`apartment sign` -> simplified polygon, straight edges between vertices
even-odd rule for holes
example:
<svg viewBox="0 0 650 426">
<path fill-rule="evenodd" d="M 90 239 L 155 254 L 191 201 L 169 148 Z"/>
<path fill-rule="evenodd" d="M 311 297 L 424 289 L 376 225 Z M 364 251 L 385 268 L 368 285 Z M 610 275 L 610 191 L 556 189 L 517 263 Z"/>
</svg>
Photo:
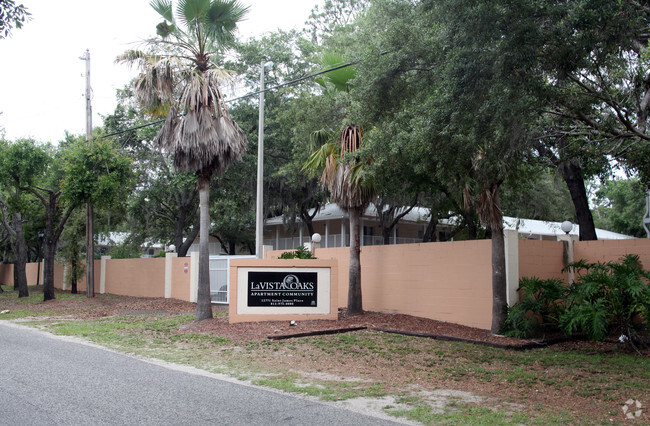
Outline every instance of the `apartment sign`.
<svg viewBox="0 0 650 426">
<path fill-rule="evenodd" d="M 252 307 L 316 307 L 318 302 L 317 298 L 318 290 L 318 274 L 315 272 L 275 272 L 267 271 L 259 272 L 249 271 L 248 274 L 247 296 L 248 296 L 247 306 Z"/>
</svg>

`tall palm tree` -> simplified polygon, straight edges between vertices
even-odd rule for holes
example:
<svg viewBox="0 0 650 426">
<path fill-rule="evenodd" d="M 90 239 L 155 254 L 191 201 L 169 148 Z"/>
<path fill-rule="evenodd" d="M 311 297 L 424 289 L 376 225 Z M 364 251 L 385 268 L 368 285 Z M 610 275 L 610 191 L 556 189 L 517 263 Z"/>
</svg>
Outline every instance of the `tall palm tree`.
<svg viewBox="0 0 650 426">
<path fill-rule="evenodd" d="M 477 204 L 477 210 L 481 223 L 490 229 L 491 233 L 492 259 L 492 282 L 493 298 L 491 332 L 494 334 L 498 334 L 506 316 L 507 298 L 506 269 L 505 271 L 505 240 L 503 224 L 503 218 L 498 195 L 498 190 L 501 182 L 497 180 L 492 180 L 489 184 L 485 185 L 481 190 Z"/>
<path fill-rule="evenodd" d="M 156 26 L 158 37 L 147 41 L 148 51 L 128 51 L 117 60 L 137 64 L 141 67 L 141 75 L 135 86 L 137 100 L 154 116 L 166 116 L 165 123 L 154 140 L 161 147 L 173 155 L 173 164 L 178 171 L 192 171 L 197 174 L 200 205 L 200 225 L 199 278 L 196 321 L 212 317 L 209 275 L 209 185 L 212 176 L 225 171 L 230 164 L 240 160 L 247 145 L 246 135 L 232 119 L 227 109 L 219 86 L 220 80 L 228 75 L 215 63 L 217 56 L 233 41 L 236 25 L 248 11 L 235 0 L 179 0 L 174 14 L 171 0 L 153 0 L 150 4 L 165 20 Z"/>
<path fill-rule="evenodd" d="M 311 173 L 321 172 L 321 182 L 329 189 L 330 199 L 349 215 L 350 227 L 350 250 L 348 312 L 355 314 L 362 313 L 361 269 L 360 260 L 360 220 L 363 213 L 375 195 L 374 187 L 371 182 L 364 178 L 363 169 L 366 163 L 361 161 L 357 152 L 361 146 L 363 135 L 362 129 L 354 124 L 346 124 L 333 136 L 326 130 L 316 131 L 312 136 L 313 144 L 321 147 L 313 152 L 303 168 Z M 317 81 L 328 90 L 348 93 L 350 86 L 350 81 L 355 75 L 353 68 L 347 67 L 326 73 Z M 331 54 L 323 56 L 323 65 L 328 69 L 343 64 L 343 59 L 340 55 Z"/>
</svg>

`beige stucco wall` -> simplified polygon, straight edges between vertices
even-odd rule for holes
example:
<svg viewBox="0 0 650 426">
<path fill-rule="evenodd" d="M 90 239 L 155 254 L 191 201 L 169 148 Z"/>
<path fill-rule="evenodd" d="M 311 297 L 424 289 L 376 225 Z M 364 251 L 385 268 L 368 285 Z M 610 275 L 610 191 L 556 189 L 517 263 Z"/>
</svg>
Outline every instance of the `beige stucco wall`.
<svg viewBox="0 0 650 426">
<path fill-rule="evenodd" d="M 14 283 L 13 276 L 13 264 L 0 264 L 0 284 L 8 286 L 13 286 L 13 281 Z"/>
<path fill-rule="evenodd" d="M 100 292 L 101 263 L 101 260 L 94 260 L 94 290 L 95 294 L 99 294 Z M 77 283 L 77 288 L 79 293 L 86 292 L 86 277 L 85 272 Z M 81 262 L 85 265 L 85 261 Z"/>
<path fill-rule="evenodd" d="M 38 271 L 39 266 L 42 268 L 42 263 L 31 262 L 26 264 L 26 276 L 28 285 L 36 285 L 40 278 L 40 284 L 42 284 L 43 278 L 42 274 L 42 270 L 39 278 Z M 0 264 L 0 283 L 4 285 L 10 286 L 14 286 L 13 268 L 13 264 Z"/>
<path fill-rule="evenodd" d="M 190 257 L 172 258 L 172 285 L 171 298 L 188 301 L 190 300 Z"/>
<path fill-rule="evenodd" d="M 580 241 L 574 243 L 574 260 L 584 259 L 590 262 L 604 262 L 615 261 L 627 254 L 638 254 L 645 270 L 650 270 L 650 239 L 645 238 L 643 239 L 609 240 L 591 241 Z"/>
<path fill-rule="evenodd" d="M 55 263 L 54 268 L 54 287 L 58 289 L 62 289 L 63 287 L 64 271 L 64 265 L 61 263 Z"/>
<path fill-rule="evenodd" d="M 542 279 L 560 278 L 568 282 L 568 274 L 560 272 L 565 267 L 564 254 L 564 244 L 560 241 L 530 240 L 523 239 L 518 240 L 519 252 L 519 278 L 530 278 L 534 277 Z"/>
<path fill-rule="evenodd" d="M 291 320 L 302 321 L 323 319 L 335 321 L 338 317 L 338 286 L 339 278 L 337 260 L 278 259 L 270 259 L 232 259 L 230 263 L 230 289 L 229 322 L 233 323 L 240 322 L 265 321 L 287 321 Z M 237 309 L 238 297 L 238 271 L 242 268 L 262 268 L 266 270 L 300 268 L 321 268 L 330 270 L 330 288 L 329 313 L 317 314 L 308 314 L 284 313 L 285 309 L 278 307 L 277 313 L 269 314 L 240 314 Z"/>
<path fill-rule="evenodd" d="M 491 326 L 492 295 L 491 280 L 491 240 L 477 241 L 407 244 L 384 246 L 366 246 L 361 248 L 363 310 L 406 314 L 487 329 Z M 338 303 L 341 308 L 347 306 L 349 259 L 349 248 L 316 249 L 316 256 L 320 259 L 337 259 L 339 271 L 339 292 Z M 268 257 L 278 257 L 283 251 L 271 251 Z"/>
<path fill-rule="evenodd" d="M 120 294 L 139 297 L 164 297 L 165 263 L 165 258 L 151 258 L 149 259 L 111 259 L 106 262 L 106 277 L 105 292 L 109 294 Z M 96 282 L 95 285 L 97 290 L 99 282 Z"/>
</svg>

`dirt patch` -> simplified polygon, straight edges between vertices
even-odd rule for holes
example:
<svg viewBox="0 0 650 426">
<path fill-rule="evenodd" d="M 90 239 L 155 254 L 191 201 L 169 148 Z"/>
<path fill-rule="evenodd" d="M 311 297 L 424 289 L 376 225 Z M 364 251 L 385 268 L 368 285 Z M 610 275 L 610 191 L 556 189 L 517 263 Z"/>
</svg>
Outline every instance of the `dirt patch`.
<svg viewBox="0 0 650 426">
<path fill-rule="evenodd" d="M 519 348 L 531 348 L 543 343 L 494 335 L 487 330 L 407 315 L 375 312 L 365 312 L 359 315 L 350 315 L 344 310 L 340 310 L 338 320 L 324 320 L 296 321 L 294 326 L 288 321 L 253 322 L 230 324 L 227 317 L 228 305 L 212 305 L 215 318 L 196 322 L 190 322 L 178 328 L 180 333 L 196 333 L 215 334 L 238 342 L 262 340 L 270 338 L 278 339 L 282 338 L 334 333 L 339 331 L 366 329 L 401 333 L 441 339 L 481 343 L 496 347 Z M 71 299 L 62 297 L 46 302 L 29 303 L 29 310 L 39 313 L 49 313 L 54 316 L 87 319 L 121 315 L 195 314 L 197 304 L 174 299 L 126 297 L 124 296 L 98 295 L 93 298 L 80 297 Z M 604 352 L 611 350 L 615 342 L 605 342 L 596 344 L 582 343 L 591 351 Z M 2 309 L 21 309 L 20 300 L 16 299 L 11 303 L 5 303 Z M 568 346 L 576 343 L 568 342 L 563 345 Z"/>
</svg>

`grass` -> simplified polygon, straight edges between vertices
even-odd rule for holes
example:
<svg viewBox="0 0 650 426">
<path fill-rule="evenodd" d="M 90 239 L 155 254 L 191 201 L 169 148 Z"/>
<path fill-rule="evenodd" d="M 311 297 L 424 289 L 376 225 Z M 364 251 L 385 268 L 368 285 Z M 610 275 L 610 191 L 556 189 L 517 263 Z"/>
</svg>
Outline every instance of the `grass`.
<svg viewBox="0 0 650 426">
<path fill-rule="evenodd" d="M 194 320 L 194 315 L 126 315 L 104 318 L 79 320 L 43 318 L 61 315 L 51 311 L 41 313 L 42 303 L 38 293 L 32 292 L 31 301 L 17 300 L 14 292 L 0 293 L 0 311 L 9 308 L 10 313 L 0 315 L 0 319 L 23 319 L 23 323 L 62 335 L 77 336 L 116 350 L 192 366 L 216 373 L 222 373 L 260 385 L 330 401 L 340 401 L 363 397 L 376 398 L 393 397 L 397 403 L 383 408 L 389 414 L 426 424 L 584 424 L 622 422 L 621 404 L 629 398 L 641 400 L 645 406 L 650 406 L 650 359 L 623 352 L 587 353 L 576 350 L 563 350 L 553 347 L 523 352 L 368 331 L 277 341 L 234 341 L 219 335 L 181 332 L 179 327 Z M 442 408 L 432 403 L 431 393 L 440 389 L 451 389 L 480 394 L 480 401 L 469 402 L 462 399 L 448 398 Z"/>
</svg>

